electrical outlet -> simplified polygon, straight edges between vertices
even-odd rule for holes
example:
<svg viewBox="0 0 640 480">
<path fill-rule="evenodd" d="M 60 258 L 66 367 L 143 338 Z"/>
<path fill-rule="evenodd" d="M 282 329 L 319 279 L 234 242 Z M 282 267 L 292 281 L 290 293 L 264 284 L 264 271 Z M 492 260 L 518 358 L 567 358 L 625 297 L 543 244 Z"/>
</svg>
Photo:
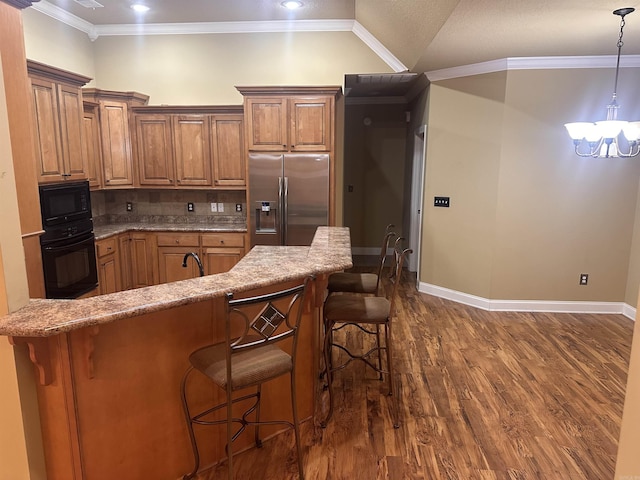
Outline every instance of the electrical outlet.
<svg viewBox="0 0 640 480">
<path fill-rule="evenodd" d="M 587 285 L 588 283 L 588 274 L 582 273 L 584 274 L 580 274 L 579 280 L 579 284 L 582 285 Z"/>
<path fill-rule="evenodd" d="M 126 210 L 127 212 L 131 212 L 133 210 L 133 206 L 132 202 L 126 202 Z"/>
<path fill-rule="evenodd" d="M 235 205 L 235 208 L 236 212 L 242 212 L 242 204 L 239 204 L 239 203 Z"/>
<path fill-rule="evenodd" d="M 219 213 L 224 212 L 224 203 L 218 203 L 218 211 Z"/>
<path fill-rule="evenodd" d="M 217 212 L 218 210 L 217 203 L 215 202 L 213 202 L 210 204 L 211 208 L 211 212 Z"/>
<path fill-rule="evenodd" d="M 194 203 L 192 202 L 188 202 L 187 205 L 187 211 L 190 212 L 194 212 Z"/>
</svg>

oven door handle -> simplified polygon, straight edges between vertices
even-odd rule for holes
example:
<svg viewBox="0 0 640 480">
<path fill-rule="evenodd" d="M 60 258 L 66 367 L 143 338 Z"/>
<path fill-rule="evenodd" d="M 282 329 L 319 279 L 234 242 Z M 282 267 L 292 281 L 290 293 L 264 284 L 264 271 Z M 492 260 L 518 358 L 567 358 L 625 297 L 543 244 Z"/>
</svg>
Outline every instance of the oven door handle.
<svg viewBox="0 0 640 480">
<path fill-rule="evenodd" d="M 66 244 L 60 245 L 60 242 L 56 242 L 56 245 L 44 246 L 43 245 L 43 249 L 47 251 L 52 251 L 65 250 L 77 246 L 81 245 L 89 240 L 93 240 L 95 236 L 91 235 L 85 237 L 81 240 L 70 244 Z"/>
</svg>

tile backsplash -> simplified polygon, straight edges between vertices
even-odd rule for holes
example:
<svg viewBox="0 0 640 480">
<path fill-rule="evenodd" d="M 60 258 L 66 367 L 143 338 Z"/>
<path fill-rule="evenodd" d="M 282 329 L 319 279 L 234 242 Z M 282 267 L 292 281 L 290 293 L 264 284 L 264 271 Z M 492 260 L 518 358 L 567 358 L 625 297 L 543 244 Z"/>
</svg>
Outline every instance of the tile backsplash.
<svg viewBox="0 0 640 480">
<path fill-rule="evenodd" d="M 120 190 L 96 191 L 91 193 L 92 213 L 96 224 L 106 223 L 151 222 L 188 223 L 203 223 L 246 224 L 246 197 L 244 191 L 179 190 L 156 190 L 136 189 L 134 190 Z M 188 203 L 193 203 L 193 211 L 188 211 Z M 131 203 L 131 211 L 127 211 L 127 203 Z M 235 207 L 240 204 L 242 211 L 238 212 Z M 216 211 L 212 212 L 212 204 L 216 205 Z M 223 212 L 218 211 L 221 203 Z"/>
</svg>

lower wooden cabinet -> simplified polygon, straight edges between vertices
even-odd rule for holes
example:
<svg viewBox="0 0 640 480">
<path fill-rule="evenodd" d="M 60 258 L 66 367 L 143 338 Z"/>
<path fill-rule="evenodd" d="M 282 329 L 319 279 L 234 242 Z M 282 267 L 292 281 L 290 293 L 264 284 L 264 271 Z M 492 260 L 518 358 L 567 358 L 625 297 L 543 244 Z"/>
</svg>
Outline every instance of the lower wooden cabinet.
<svg viewBox="0 0 640 480">
<path fill-rule="evenodd" d="M 99 288 L 100 294 L 104 294 L 113 293 L 121 290 L 121 283 L 120 260 L 118 253 L 118 242 L 116 237 L 112 237 L 96 242 L 96 250 L 98 274 Z"/>
<path fill-rule="evenodd" d="M 165 232 L 159 233 L 137 232 L 129 232 L 97 241 L 96 246 L 99 274 L 100 294 L 143 287 L 158 284 L 194 278 L 200 275 L 198 264 L 194 258 L 188 258 L 186 267 L 182 266 L 186 254 L 191 253 L 198 255 L 202 262 L 204 274 L 208 275 L 227 272 L 245 255 L 246 233 L 185 233 Z"/>
</svg>

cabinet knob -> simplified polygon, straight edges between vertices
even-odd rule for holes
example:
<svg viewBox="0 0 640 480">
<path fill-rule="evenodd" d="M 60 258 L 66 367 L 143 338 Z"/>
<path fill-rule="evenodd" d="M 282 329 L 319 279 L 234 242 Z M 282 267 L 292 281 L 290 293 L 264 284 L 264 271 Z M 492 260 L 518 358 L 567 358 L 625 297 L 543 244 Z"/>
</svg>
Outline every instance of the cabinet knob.
<svg viewBox="0 0 640 480">
<path fill-rule="evenodd" d="M 285 144 L 281 145 L 284 146 L 282 147 L 286 149 L 287 146 Z"/>
<path fill-rule="evenodd" d="M 179 244 L 180 243 L 178 239 L 175 240 L 176 244 Z"/>
<path fill-rule="evenodd" d="M 224 244 L 224 240 L 220 240 L 220 244 Z"/>
</svg>

